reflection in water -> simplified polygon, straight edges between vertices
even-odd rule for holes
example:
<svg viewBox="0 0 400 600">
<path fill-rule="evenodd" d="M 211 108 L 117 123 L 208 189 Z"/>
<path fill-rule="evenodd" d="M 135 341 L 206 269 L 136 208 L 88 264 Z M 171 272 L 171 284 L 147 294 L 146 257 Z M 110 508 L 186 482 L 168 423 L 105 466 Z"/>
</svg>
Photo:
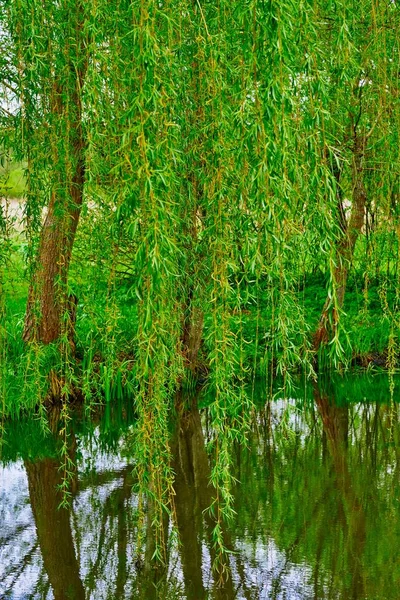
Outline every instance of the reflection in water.
<svg viewBox="0 0 400 600">
<path fill-rule="evenodd" d="M 199 412 L 197 410 L 181 418 L 175 434 L 172 446 L 173 460 L 173 469 L 176 476 L 175 487 L 176 496 L 175 505 L 176 523 L 181 545 L 180 550 L 186 597 L 191 600 L 196 597 L 200 600 L 206 597 L 206 590 L 203 582 L 202 559 L 202 512 L 208 505 L 205 496 L 209 494 L 207 477 L 209 473 L 208 459 L 205 452 Z"/>
<path fill-rule="evenodd" d="M 39 544 L 44 567 L 54 595 L 55 600 L 82 600 L 86 597 L 84 589 L 79 573 L 79 566 L 75 552 L 71 528 L 69 509 L 61 506 L 63 498 L 61 490 L 62 484 L 62 471 L 59 459 L 45 458 L 34 461 L 24 460 L 28 480 L 30 504 L 32 509 Z M 51 414 L 50 423 L 52 433 L 56 435 L 58 419 L 57 411 L 55 408 Z M 75 437 L 72 433 L 69 451 L 71 464 L 76 464 L 75 455 Z M 72 492 L 76 491 L 77 483 L 76 473 L 73 473 L 71 486 Z"/>
<path fill-rule="evenodd" d="M 40 438 L 35 447 L 32 422 L 13 432 L 11 424 L 3 454 L 4 465 L 0 473 L 0 598 L 27 599 L 128 599 L 185 598 L 189 600 L 222 599 L 308 599 L 394 600 L 398 598 L 400 563 L 397 551 L 400 540 L 399 502 L 400 498 L 398 416 L 395 406 L 361 403 L 335 403 L 331 395 L 315 386 L 313 401 L 306 410 L 294 401 L 269 403 L 256 419 L 246 447 L 234 446 L 235 475 L 242 483 L 234 488 L 236 519 L 224 532 L 225 544 L 231 552 L 224 559 L 225 583 L 219 588 L 212 566 L 215 556 L 211 533 L 216 523 L 208 510 L 214 493 L 209 484 L 210 464 L 204 441 L 205 414 L 194 408 L 190 412 L 180 411 L 171 441 L 172 467 L 176 475 L 174 509 L 164 523 L 167 564 L 158 564 L 151 560 L 156 546 L 152 531 L 153 509 L 150 501 L 147 506 L 147 524 L 144 554 L 138 557 L 137 538 L 137 498 L 132 474 L 134 459 L 129 457 L 130 422 L 104 426 L 101 420 L 94 426 L 76 423 L 70 435 L 69 453 L 78 468 L 73 474 L 71 509 L 59 508 L 61 473 L 56 441 L 57 415 L 52 413 L 53 441 Z"/>
<path fill-rule="evenodd" d="M 65 508 L 58 509 L 63 497 L 58 489 L 61 483 L 60 463 L 53 459 L 43 459 L 35 463 L 25 462 L 25 466 L 28 478 L 30 502 L 35 521 L 37 536 L 45 569 L 56 600 L 76 599 L 81 600 L 85 598 L 84 588 L 79 575 L 79 565 L 76 557 L 71 528 L 69 511 Z"/>
<path fill-rule="evenodd" d="M 348 553 L 351 576 L 346 592 L 346 597 L 350 599 L 365 598 L 365 592 L 361 558 L 363 554 L 366 537 L 366 531 L 365 514 L 360 497 L 356 490 L 351 477 L 347 456 L 349 425 L 349 405 L 338 407 L 315 386 L 315 402 L 322 418 L 323 431 L 327 439 L 327 443 L 333 466 L 336 486 L 339 492 L 338 497 L 341 503 L 341 525 L 348 541 L 347 553 Z M 319 543 L 322 547 L 322 539 Z"/>
<path fill-rule="evenodd" d="M 210 474 L 210 466 L 206 452 L 200 414 L 196 407 L 190 412 L 180 414 L 172 446 L 173 464 L 173 469 L 175 473 L 175 507 L 176 523 L 180 544 L 180 552 L 185 588 L 185 597 L 189 600 L 201 600 L 207 597 L 207 591 L 203 582 L 203 542 L 204 538 L 209 551 L 211 564 L 215 564 L 216 555 L 212 539 L 212 532 L 215 526 L 215 522 L 208 509 L 212 503 L 213 497 L 212 489 L 209 484 Z M 224 555 L 222 567 L 224 574 L 224 581 L 222 585 L 217 585 L 218 573 L 213 587 L 213 597 L 230 599 L 235 597 L 229 557 Z M 229 547 L 228 537 L 225 531 L 225 545 Z"/>
</svg>

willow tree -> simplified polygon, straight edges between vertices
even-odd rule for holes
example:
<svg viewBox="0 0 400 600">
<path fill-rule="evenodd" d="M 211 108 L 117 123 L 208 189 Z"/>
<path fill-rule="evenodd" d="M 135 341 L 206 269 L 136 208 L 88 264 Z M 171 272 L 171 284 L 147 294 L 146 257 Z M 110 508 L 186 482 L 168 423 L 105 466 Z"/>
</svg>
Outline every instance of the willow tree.
<svg viewBox="0 0 400 600">
<path fill-rule="evenodd" d="M 23 338 L 48 343 L 57 340 L 67 329 L 69 292 L 67 278 L 84 192 L 91 202 L 85 220 L 93 223 L 93 235 L 110 219 L 110 235 L 99 241 L 108 252 L 109 304 L 117 314 L 122 304 L 116 287 L 122 256 L 128 253 L 139 318 L 132 333 L 134 354 L 144 348 L 143 365 L 137 370 L 137 381 L 146 381 L 150 363 L 164 356 L 161 380 L 181 380 L 183 366 L 195 366 L 200 345 L 215 381 L 221 377 L 221 389 L 226 389 L 234 374 L 245 373 L 245 339 L 242 334 L 244 310 L 255 304 L 258 316 L 256 347 L 266 338 L 265 362 L 284 374 L 300 362 L 311 365 L 313 332 L 316 348 L 336 332 L 356 242 L 364 227 L 366 210 L 387 213 L 383 190 L 392 191 L 399 169 L 395 149 L 398 132 L 397 77 L 398 50 L 396 44 L 398 9 L 394 3 L 376 6 L 371 0 L 356 4 L 269 4 L 257 1 L 212 4 L 175 0 L 156 5 L 128 3 L 30 2 L 2 2 L 7 44 L 11 47 L 4 82 L 13 89 L 19 106 L 13 143 L 27 160 L 27 219 L 31 261 L 31 284 Z M 310 331 L 302 305 L 297 300 L 298 284 L 312 264 L 325 265 L 330 275 L 329 293 L 317 333 Z"/>
<path fill-rule="evenodd" d="M 210 409 L 214 426 L 210 443 L 216 460 L 210 476 L 215 490 L 215 544 L 223 547 L 222 517 L 232 515 L 232 441 L 245 439 L 253 404 L 244 387 L 254 373 L 282 375 L 285 392 L 292 372 L 300 368 L 314 376 L 314 357 L 323 341 L 338 365 L 343 357 L 342 314 L 347 283 L 363 241 L 367 213 L 377 215 L 387 233 L 398 213 L 399 54 L 397 34 L 400 19 L 397 2 L 349 2 L 238 0 L 111 0 L 61 0 L 1 0 L 2 24 L 12 48 L 8 70 L 17 90 L 18 105 L 13 149 L 27 160 L 26 216 L 30 264 L 30 287 L 24 339 L 41 343 L 67 341 L 70 317 L 68 274 L 71 268 L 81 297 L 81 382 L 88 397 L 97 388 L 110 401 L 112 391 L 123 387 L 133 393 L 138 419 L 135 438 L 139 487 L 153 498 L 152 521 L 162 531 L 165 510 L 172 502 L 172 475 L 168 428 L 175 389 L 188 382 L 201 359 L 213 397 Z M 328 295 L 319 326 L 309 321 L 302 291 L 307 277 L 317 266 L 328 280 Z M 165 537 L 161 532 L 156 547 L 161 553 Z M 379 245 L 368 249 L 379 261 Z M 61 362 L 71 361 L 68 352 L 61 355 Z"/>
</svg>

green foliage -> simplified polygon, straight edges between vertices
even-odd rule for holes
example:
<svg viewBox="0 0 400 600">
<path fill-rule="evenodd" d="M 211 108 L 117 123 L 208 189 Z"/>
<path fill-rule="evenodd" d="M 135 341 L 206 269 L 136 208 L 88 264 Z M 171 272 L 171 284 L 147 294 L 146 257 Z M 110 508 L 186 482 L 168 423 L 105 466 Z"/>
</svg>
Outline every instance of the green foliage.
<svg viewBox="0 0 400 600">
<path fill-rule="evenodd" d="M 396 2 L 301 2 L 157 0 L 89 0 L 0 0 L 0 33 L 5 51 L 0 63 L 3 85 L 0 118 L 2 151 L 17 164 L 2 173 L 0 194 L 23 195 L 23 223 L 17 225 L 3 208 L 0 217 L 0 339 L 3 416 L 40 405 L 51 389 L 64 399 L 80 387 L 89 409 L 102 398 L 108 405 L 128 392 L 133 397 L 139 425 L 131 441 L 136 450 L 139 488 L 152 496 L 155 529 L 161 529 L 164 513 L 173 507 L 168 428 L 172 391 L 207 374 L 214 434 L 210 446 L 217 459 L 210 479 L 217 491 L 215 544 L 223 550 L 220 528 L 223 517 L 233 517 L 230 444 L 246 440 L 253 403 L 244 386 L 260 375 L 269 388 L 277 376 L 284 396 L 295 386 L 294 374 L 300 370 L 313 379 L 317 357 L 320 369 L 346 369 L 355 359 L 369 365 L 379 354 L 393 378 L 396 367 L 399 330 L 399 78 L 399 10 Z M 27 321 L 44 322 L 51 307 L 59 307 L 59 336 L 47 346 L 34 336 L 28 345 L 21 342 L 28 287 L 31 295 Z M 317 352 L 314 336 L 324 315 L 327 338 Z M 75 326 L 67 305 L 72 293 L 79 298 Z M 357 230 L 351 230 L 357 217 L 357 194 L 366 196 Z M 54 296 L 41 304 L 41 293 L 50 280 Z M 43 260 L 47 244 L 55 238 L 55 256 Z M 75 349 L 71 343 L 70 326 L 75 327 Z M 17 264 L 20 276 L 10 275 Z"/>
<path fill-rule="evenodd" d="M 8 169 L 0 169 L 0 196 L 11 198 L 20 199 L 24 196 L 25 188 L 25 182 L 24 171 L 23 167 L 14 165 Z"/>
</svg>

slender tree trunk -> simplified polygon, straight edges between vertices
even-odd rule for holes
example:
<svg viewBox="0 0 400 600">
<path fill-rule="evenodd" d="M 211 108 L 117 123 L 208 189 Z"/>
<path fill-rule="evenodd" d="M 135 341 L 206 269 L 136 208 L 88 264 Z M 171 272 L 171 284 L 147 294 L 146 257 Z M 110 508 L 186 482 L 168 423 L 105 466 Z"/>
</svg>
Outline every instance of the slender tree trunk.
<svg viewBox="0 0 400 600">
<path fill-rule="evenodd" d="M 85 175 L 85 142 L 82 126 L 82 106 L 81 95 L 87 68 L 87 59 L 83 36 L 84 12 L 82 4 L 78 1 L 75 18 L 71 17 L 69 34 L 75 36 L 78 41 L 73 51 L 77 55 L 66 57 L 66 67 L 68 74 L 61 79 L 61 75 L 55 77 L 50 105 L 51 109 L 49 117 L 53 133 L 63 137 L 68 145 L 66 149 L 67 156 L 60 162 L 57 146 L 54 151 L 55 170 L 57 174 L 53 183 L 53 190 L 39 240 L 36 267 L 29 293 L 25 319 L 24 340 L 28 342 L 33 340 L 46 344 L 53 342 L 61 335 L 63 328 L 64 314 L 68 312 L 67 279 L 74 241 L 82 206 Z"/>
<path fill-rule="evenodd" d="M 204 322 L 204 313 L 196 304 L 196 300 L 195 295 L 199 293 L 201 286 L 198 280 L 199 276 L 197 272 L 191 267 L 186 276 L 188 281 L 188 287 L 183 310 L 183 321 L 181 341 L 183 353 L 185 361 L 185 366 L 195 373 L 198 368 L 198 356 L 202 341 Z M 189 240 L 189 244 L 187 251 L 190 260 L 195 254 L 195 248 L 198 243 L 198 223 L 202 222 L 203 218 L 202 212 L 199 206 L 202 197 L 201 184 L 193 174 L 191 179 L 195 198 L 195 204 L 192 213 L 188 236 Z"/>
<path fill-rule="evenodd" d="M 199 233 L 205 218 L 205 210 L 203 205 L 204 193 L 202 175 L 206 166 L 206 161 L 204 157 L 204 135 L 201 131 L 187 148 L 191 161 L 189 165 L 188 183 L 191 189 L 189 195 L 193 200 L 185 219 L 188 224 L 187 236 L 188 240 L 187 254 L 189 267 L 186 274 L 187 282 L 187 290 L 183 308 L 183 325 L 181 339 L 184 358 L 186 367 L 194 373 L 198 368 L 198 356 L 202 341 L 204 322 L 204 313 L 196 304 L 203 284 L 199 279 L 199 271 L 193 267 L 197 256 L 202 264 L 203 254 L 198 252 L 199 240 Z M 190 119 L 190 126 L 197 128 L 200 132 L 204 124 L 204 75 L 202 71 L 202 65 L 198 55 L 202 52 L 200 41 L 192 58 L 192 76 L 190 93 L 193 97 L 194 107 Z M 198 12 L 197 16 L 201 18 L 201 8 L 194 2 L 195 8 Z"/>
<path fill-rule="evenodd" d="M 341 219 L 343 234 L 337 244 L 337 265 L 334 271 L 334 279 L 336 295 L 336 300 L 334 304 L 331 297 L 327 298 L 324 305 L 317 330 L 314 335 L 314 347 L 317 351 L 322 345 L 329 342 L 331 337 L 335 333 L 339 318 L 339 311 L 343 307 L 349 271 L 353 258 L 356 242 L 364 224 L 365 212 L 367 197 L 363 179 L 363 159 L 366 139 L 354 132 L 354 148 L 352 172 L 353 188 L 351 213 L 349 219 L 345 218 L 341 200 L 339 200 L 339 211 Z M 330 323 L 330 315 L 332 318 Z"/>
</svg>

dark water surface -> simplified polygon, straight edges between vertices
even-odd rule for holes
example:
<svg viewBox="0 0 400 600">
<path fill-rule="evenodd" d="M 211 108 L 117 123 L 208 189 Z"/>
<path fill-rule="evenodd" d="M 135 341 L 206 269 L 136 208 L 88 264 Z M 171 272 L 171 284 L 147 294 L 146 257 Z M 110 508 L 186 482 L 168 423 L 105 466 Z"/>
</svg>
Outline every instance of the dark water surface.
<svg viewBox="0 0 400 600">
<path fill-rule="evenodd" d="M 214 555 L 212 542 L 213 518 L 206 509 L 211 503 L 212 491 L 208 483 L 210 467 L 206 449 L 208 431 L 206 410 L 182 413 L 172 438 L 173 468 L 176 475 L 175 515 L 166 525 L 170 532 L 168 565 L 158 568 L 149 560 L 154 551 L 154 539 L 149 526 L 141 556 L 137 552 L 137 501 L 132 473 L 134 462 L 129 450 L 134 420 L 128 405 L 98 415 L 90 422 L 82 418 L 73 418 L 68 444 L 72 499 L 70 509 L 58 509 L 61 499 L 62 468 L 55 436 L 43 431 L 40 421 L 7 423 L 0 462 L 0 599 L 131 599 L 135 598 L 240 599 L 314 599 L 389 600 L 400 599 L 400 406 L 390 402 L 386 375 L 346 380 L 299 393 L 297 398 L 274 401 L 258 413 L 246 446 L 233 446 L 235 476 L 242 482 L 234 488 L 236 517 L 224 534 L 226 544 L 232 552 L 225 561 L 226 580 L 222 588 L 215 585 L 211 567 Z M 54 411 L 50 416 L 50 429 L 56 432 L 58 415 Z"/>
</svg>

